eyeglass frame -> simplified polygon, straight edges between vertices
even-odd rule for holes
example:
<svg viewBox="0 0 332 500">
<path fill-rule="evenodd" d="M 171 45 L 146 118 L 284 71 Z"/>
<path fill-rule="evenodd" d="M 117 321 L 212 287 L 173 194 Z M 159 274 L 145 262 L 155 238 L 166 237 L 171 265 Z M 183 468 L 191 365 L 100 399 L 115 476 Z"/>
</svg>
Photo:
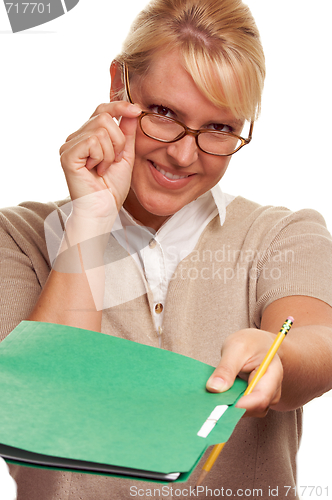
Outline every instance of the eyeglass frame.
<svg viewBox="0 0 332 500">
<path fill-rule="evenodd" d="M 184 131 L 179 136 L 172 140 L 168 140 L 158 139 L 149 135 L 144 131 L 141 123 L 144 116 L 150 115 L 159 117 L 163 115 L 156 113 L 142 111 L 138 118 L 141 130 L 145 136 L 157 141 L 168 144 L 176 142 L 180 140 L 187 135 L 191 135 L 195 137 L 197 147 L 203 152 L 215 156 L 222 156 L 220 157 L 231 156 L 237 152 L 244 146 L 250 143 L 252 139 L 252 135 L 254 124 L 254 120 L 251 121 L 249 131 L 248 138 L 244 138 L 230 132 L 213 131 L 208 129 L 201 129 L 197 130 L 189 128 L 183 123 L 172 118 L 166 117 L 169 120 L 178 124 L 183 127 Z M 241 143 L 232 153 L 224 154 L 211 153 L 206 151 L 201 148 L 198 142 L 198 136 L 202 133 L 211 133 L 231 136 L 241 141 Z M 123 71 L 123 79 L 128 100 L 132 104 L 134 104 L 130 91 L 129 78 L 129 71 L 126 63 L 122 63 Z"/>
</svg>

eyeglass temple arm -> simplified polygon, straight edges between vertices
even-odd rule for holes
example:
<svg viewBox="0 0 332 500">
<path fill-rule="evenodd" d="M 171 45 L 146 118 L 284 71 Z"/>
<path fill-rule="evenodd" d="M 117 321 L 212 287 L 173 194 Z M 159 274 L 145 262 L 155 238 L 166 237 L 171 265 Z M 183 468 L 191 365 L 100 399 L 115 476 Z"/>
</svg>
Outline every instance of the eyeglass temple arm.
<svg viewBox="0 0 332 500">
<path fill-rule="evenodd" d="M 254 125 L 254 120 L 252 120 L 250 124 L 249 134 L 248 135 L 247 144 L 252 140 L 252 136 Z"/>
<path fill-rule="evenodd" d="M 129 102 L 133 104 L 133 102 L 130 91 L 129 80 L 129 73 L 127 65 L 124 62 L 123 64 L 123 77 L 126 93 L 129 100 Z"/>
</svg>

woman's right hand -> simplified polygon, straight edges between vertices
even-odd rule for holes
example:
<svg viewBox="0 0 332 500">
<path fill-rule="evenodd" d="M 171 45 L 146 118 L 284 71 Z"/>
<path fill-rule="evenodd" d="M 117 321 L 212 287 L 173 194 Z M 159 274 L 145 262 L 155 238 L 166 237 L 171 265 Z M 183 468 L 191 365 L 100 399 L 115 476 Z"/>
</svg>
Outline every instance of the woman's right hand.
<svg viewBox="0 0 332 500">
<path fill-rule="evenodd" d="M 137 118 L 141 111 L 139 107 L 124 101 L 118 101 L 99 105 L 86 124 L 68 137 L 64 145 L 60 148 L 61 162 L 64 171 L 73 205 L 73 213 L 83 218 L 104 219 L 119 211 L 125 200 L 129 190 L 135 157 L 135 140 L 137 125 Z M 113 119 L 121 120 L 119 126 Z"/>
<path fill-rule="evenodd" d="M 135 140 L 138 118 L 141 111 L 139 107 L 123 101 L 100 105 L 86 123 L 77 131 L 68 137 L 65 143 L 60 149 L 61 161 L 72 200 L 72 211 L 66 222 L 64 231 L 57 257 L 52 263 L 52 270 L 34 308 L 27 319 L 31 321 L 40 321 L 63 324 L 96 331 L 101 331 L 102 312 L 104 301 L 105 275 L 104 253 L 111 229 L 118 212 L 125 200 L 130 186 L 135 157 Z M 121 119 L 119 126 L 112 118 Z"/>
<path fill-rule="evenodd" d="M 72 201 L 71 213 L 66 221 L 64 234 L 52 270 L 36 304 L 28 319 L 34 321 L 42 321 L 70 325 L 100 332 L 105 282 L 104 253 L 114 221 L 129 191 L 135 157 L 135 138 L 140 108 L 127 102 L 118 101 L 100 105 L 86 123 L 78 130 L 69 136 L 60 150 L 61 162 L 66 178 Z M 119 126 L 113 118 L 120 120 Z"/>
</svg>

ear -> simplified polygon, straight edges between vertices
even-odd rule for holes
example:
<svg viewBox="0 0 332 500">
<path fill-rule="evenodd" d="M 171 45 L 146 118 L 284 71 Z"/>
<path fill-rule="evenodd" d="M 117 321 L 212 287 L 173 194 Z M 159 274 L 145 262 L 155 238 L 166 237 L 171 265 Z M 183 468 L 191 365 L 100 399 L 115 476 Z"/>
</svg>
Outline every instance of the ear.
<svg viewBox="0 0 332 500">
<path fill-rule="evenodd" d="M 111 82 L 110 95 L 110 101 L 113 101 L 118 99 L 118 93 L 125 89 L 121 77 L 122 69 L 120 65 L 117 61 L 113 61 L 110 67 Z"/>
</svg>

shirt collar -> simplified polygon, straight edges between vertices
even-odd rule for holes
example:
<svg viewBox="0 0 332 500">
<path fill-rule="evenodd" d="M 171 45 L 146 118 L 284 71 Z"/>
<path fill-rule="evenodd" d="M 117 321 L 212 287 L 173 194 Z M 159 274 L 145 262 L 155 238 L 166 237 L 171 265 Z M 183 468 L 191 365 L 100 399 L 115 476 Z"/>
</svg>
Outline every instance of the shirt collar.
<svg viewBox="0 0 332 500">
<path fill-rule="evenodd" d="M 225 220 L 226 216 L 226 208 L 230 202 L 234 200 L 235 196 L 227 194 L 222 191 L 219 183 L 211 189 L 211 193 L 213 197 L 215 203 L 218 210 L 220 221 L 220 225 L 222 226 Z"/>
<path fill-rule="evenodd" d="M 204 194 L 196 200 L 190 203 L 194 205 L 196 201 L 204 197 L 208 196 L 208 193 L 211 193 L 217 209 L 219 215 L 220 225 L 222 226 L 225 220 L 226 216 L 226 207 L 235 197 L 232 195 L 227 194 L 222 191 L 218 182 L 211 190 Z M 123 206 L 120 210 L 120 217 L 123 225 L 138 225 L 142 226 Z M 163 228 L 171 222 L 174 216 L 171 216 L 165 223 L 162 227 Z M 187 207 L 183 207 L 176 215 Z"/>
</svg>

